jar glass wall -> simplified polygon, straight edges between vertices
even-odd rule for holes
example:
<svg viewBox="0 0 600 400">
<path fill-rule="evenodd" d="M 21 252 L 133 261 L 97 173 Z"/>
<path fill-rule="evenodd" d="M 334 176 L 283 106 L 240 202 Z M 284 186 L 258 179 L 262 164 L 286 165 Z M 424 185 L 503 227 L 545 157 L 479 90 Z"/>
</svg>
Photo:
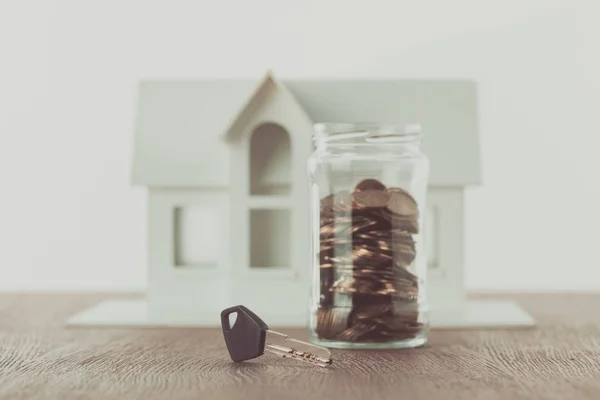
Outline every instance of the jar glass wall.
<svg viewBox="0 0 600 400">
<path fill-rule="evenodd" d="M 391 348 L 414 347 L 425 343 L 428 330 L 427 306 L 425 293 L 426 277 L 426 258 L 423 240 L 423 219 L 429 172 L 429 159 L 420 151 L 421 133 L 419 125 L 349 124 L 315 124 L 314 141 L 316 149 L 308 162 L 310 184 L 311 234 L 311 257 L 312 287 L 310 308 L 310 335 L 313 343 L 334 348 Z"/>
</svg>

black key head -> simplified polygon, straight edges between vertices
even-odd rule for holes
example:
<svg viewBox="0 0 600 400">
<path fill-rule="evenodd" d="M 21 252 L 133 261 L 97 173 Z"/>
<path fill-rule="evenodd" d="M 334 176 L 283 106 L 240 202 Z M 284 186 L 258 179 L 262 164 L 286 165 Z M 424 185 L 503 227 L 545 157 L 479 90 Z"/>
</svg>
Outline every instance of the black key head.
<svg viewBox="0 0 600 400">
<path fill-rule="evenodd" d="M 260 356 L 264 353 L 266 332 L 268 328 L 267 324 L 255 314 L 247 308 L 240 305 L 225 309 L 221 313 L 221 321 L 223 334 L 230 356 L 233 361 L 243 361 L 255 358 Z M 231 313 L 237 313 L 237 318 L 233 326 L 230 326 L 229 317 Z"/>
</svg>

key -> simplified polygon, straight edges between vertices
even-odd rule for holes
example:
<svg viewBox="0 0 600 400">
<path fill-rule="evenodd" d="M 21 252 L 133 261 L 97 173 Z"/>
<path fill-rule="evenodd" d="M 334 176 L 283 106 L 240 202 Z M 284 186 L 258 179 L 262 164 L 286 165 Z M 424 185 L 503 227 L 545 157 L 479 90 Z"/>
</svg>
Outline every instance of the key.
<svg viewBox="0 0 600 400">
<path fill-rule="evenodd" d="M 221 322 L 225 342 L 232 360 L 238 362 L 260 357 L 266 351 L 281 357 L 305 361 L 318 366 L 325 367 L 332 364 L 331 353 L 328 349 L 305 342 L 290 338 L 284 334 L 269 330 L 267 324 L 259 317 L 250 310 L 242 305 L 226 308 L 221 313 Z M 230 325 L 229 315 L 237 312 L 237 318 L 231 327 Z M 286 344 L 273 344 L 274 339 L 279 339 Z"/>
</svg>

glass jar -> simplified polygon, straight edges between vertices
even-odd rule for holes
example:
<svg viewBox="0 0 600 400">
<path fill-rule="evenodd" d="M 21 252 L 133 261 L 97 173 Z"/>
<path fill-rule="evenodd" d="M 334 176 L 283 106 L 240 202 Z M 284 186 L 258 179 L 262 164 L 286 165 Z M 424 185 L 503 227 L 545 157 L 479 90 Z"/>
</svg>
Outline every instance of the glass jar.
<svg viewBox="0 0 600 400">
<path fill-rule="evenodd" d="M 423 240 L 423 219 L 429 175 L 429 160 L 420 150 L 421 132 L 419 125 L 402 125 L 329 123 L 315 125 L 314 140 L 315 150 L 308 162 L 310 186 L 311 244 L 311 286 L 310 335 L 313 343 L 332 348 L 404 348 L 420 346 L 426 342 L 429 325 L 425 290 L 427 262 Z"/>
</svg>

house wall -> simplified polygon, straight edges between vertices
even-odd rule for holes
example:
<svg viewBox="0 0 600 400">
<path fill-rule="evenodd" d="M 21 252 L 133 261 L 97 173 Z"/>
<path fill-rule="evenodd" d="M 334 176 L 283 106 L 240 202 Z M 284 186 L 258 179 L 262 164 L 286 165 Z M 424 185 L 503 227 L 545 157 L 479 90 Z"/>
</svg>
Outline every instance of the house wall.
<svg viewBox="0 0 600 400">
<path fill-rule="evenodd" d="M 148 293 L 149 309 L 153 316 L 166 321 L 170 319 L 179 320 L 202 321 L 218 323 L 218 317 L 221 310 L 231 305 L 231 286 L 230 282 L 231 250 L 229 244 L 229 191 L 225 188 L 182 189 L 172 188 L 150 188 L 148 195 Z M 178 242 L 183 242 L 185 247 L 178 248 Z M 207 257 L 202 257 L 202 252 L 208 253 Z M 195 252 L 190 252 L 189 248 L 196 248 Z"/>
<path fill-rule="evenodd" d="M 432 310 L 459 309 L 465 299 L 465 265 L 464 252 L 465 246 L 464 223 L 464 189 L 460 187 L 430 187 L 428 191 L 427 206 L 428 211 L 425 217 L 425 225 L 424 236 L 428 265 L 427 288 L 427 299 Z"/>
</svg>

